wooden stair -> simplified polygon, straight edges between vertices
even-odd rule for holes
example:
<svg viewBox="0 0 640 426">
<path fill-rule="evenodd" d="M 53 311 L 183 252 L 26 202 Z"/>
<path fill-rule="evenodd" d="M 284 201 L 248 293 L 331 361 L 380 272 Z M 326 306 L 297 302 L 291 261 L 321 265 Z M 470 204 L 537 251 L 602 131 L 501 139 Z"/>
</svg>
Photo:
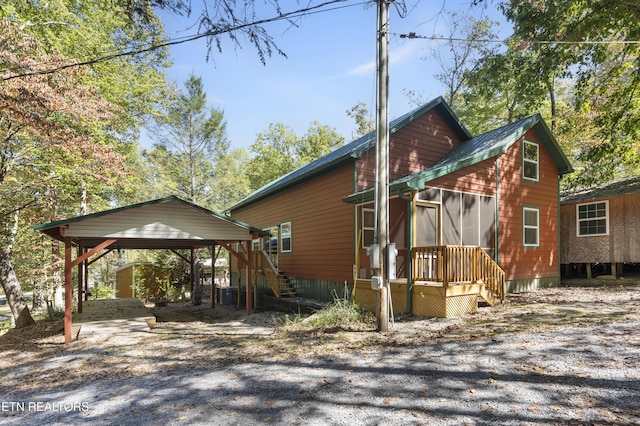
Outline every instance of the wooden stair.
<svg viewBox="0 0 640 426">
<path fill-rule="evenodd" d="M 264 275 L 271 289 L 276 297 L 296 297 L 297 293 L 295 289 L 287 276 L 282 273 L 273 263 L 267 253 L 263 251 L 254 252 L 254 273 L 258 275 Z"/>
<path fill-rule="evenodd" d="M 494 306 L 501 303 L 502 301 L 500 298 L 491 288 L 481 281 L 477 282 L 480 285 L 479 290 L 479 294 L 489 305 Z"/>
</svg>

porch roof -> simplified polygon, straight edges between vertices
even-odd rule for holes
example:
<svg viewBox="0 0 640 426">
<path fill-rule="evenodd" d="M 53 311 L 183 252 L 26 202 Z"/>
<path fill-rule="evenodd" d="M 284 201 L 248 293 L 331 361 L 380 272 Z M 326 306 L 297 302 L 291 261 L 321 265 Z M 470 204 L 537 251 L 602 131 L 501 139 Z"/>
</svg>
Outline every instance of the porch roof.
<svg viewBox="0 0 640 426">
<path fill-rule="evenodd" d="M 269 196 L 277 192 L 298 184 L 361 156 L 375 146 L 377 132 L 373 131 L 337 149 L 331 153 L 312 162 L 277 179 L 260 188 L 237 203 L 228 210 L 232 211 L 237 210 Z M 406 114 L 391 121 L 389 125 L 390 134 L 394 134 L 403 127 L 411 123 L 424 114 L 433 109 L 437 108 L 448 120 L 455 132 L 464 140 L 469 139 L 471 136 L 469 132 L 446 102 L 443 97 L 439 97 Z"/>
<path fill-rule="evenodd" d="M 474 137 L 464 142 L 446 155 L 434 165 L 420 172 L 397 179 L 389 183 L 389 193 L 402 193 L 407 191 L 424 189 L 426 183 L 466 167 L 503 154 L 528 131 L 533 129 L 556 166 L 560 175 L 572 172 L 572 166 L 539 113 L 526 118 Z M 361 202 L 373 198 L 374 187 L 351 195 L 342 200 L 349 203 Z"/>
</svg>

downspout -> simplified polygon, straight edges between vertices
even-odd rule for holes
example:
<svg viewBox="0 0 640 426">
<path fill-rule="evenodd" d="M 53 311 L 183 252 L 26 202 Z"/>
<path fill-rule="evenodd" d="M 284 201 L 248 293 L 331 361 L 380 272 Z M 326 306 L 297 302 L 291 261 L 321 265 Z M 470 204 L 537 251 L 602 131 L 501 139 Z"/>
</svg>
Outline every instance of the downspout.
<svg viewBox="0 0 640 426">
<path fill-rule="evenodd" d="M 410 315 L 412 311 L 412 295 L 413 291 L 412 274 L 412 262 L 413 236 L 414 205 L 413 200 L 413 193 L 412 191 L 408 197 L 405 193 L 399 192 L 398 194 L 400 198 L 407 200 L 408 213 L 407 218 L 407 253 L 408 253 L 406 261 L 407 289 L 407 294 L 406 309 L 401 313 L 404 315 Z"/>
</svg>

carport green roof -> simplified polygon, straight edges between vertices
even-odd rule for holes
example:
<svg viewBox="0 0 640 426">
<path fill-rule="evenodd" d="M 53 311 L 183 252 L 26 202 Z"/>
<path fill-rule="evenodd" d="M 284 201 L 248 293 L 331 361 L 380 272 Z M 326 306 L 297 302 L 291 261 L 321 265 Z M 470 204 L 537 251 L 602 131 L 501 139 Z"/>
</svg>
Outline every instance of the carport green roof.
<svg viewBox="0 0 640 426">
<path fill-rule="evenodd" d="M 426 183 L 433 180 L 464 168 L 503 154 L 516 142 L 526 134 L 529 130 L 533 129 L 538 137 L 540 142 L 552 159 L 561 175 L 572 172 L 573 170 L 569 161 L 539 113 L 526 118 L 485 133 L 467 140 L 446 155 L 434 165 L 423 171 L 397 179 L 389 183 L 389 194 L 423 189 Z M 373 198 L 373 188 L 345 197 L 344 202 L 361 202 L 363 199 L 367 200 Z"/>
<path fill-rule="evenodd" d="M 342 165 L 349 161 L 356 159 L 375 146 L 377 132 L 373 131 L 337 149 L 331 153 L 312 162 L 277 179 L 260 188 L 233 206 L 228 210 L 235 211 L 285 189 L 291 187 Z M 411 123 L 430 110 L 437 109 L 441 111 L 455 132 L 464 140 L 469 139 L 471 135 L 442 97 L 438 97 L 426 104 L 390 122 L 389 127 L 391 135 Z"/>
</svg>

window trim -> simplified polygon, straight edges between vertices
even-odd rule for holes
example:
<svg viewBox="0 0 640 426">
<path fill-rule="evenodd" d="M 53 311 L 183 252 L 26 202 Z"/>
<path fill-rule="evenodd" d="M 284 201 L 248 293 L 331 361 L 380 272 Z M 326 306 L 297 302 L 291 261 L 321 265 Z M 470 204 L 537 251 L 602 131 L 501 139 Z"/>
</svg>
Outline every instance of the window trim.
<svg viewBox="0 0 640 426">
<path fill-rule="evenodd" d="M 522 153 L 522 178 L 527 181 L 534 182 L 539 182 L 540 174 L 539 166 L 540 164 L 540 147 L 538 143 L 523 138 Z M 536 147 L 536 160 L 527 159 L 525 156 L 526 152 L 525 148 L 527 144 L 532 145 Z M 525 175 L 525 163 L 530 163 L 535 164 L 536 177 L 530 177 Z"/>
<path fill-rule="evenodd" d="M 280 224 L 280 230 L 279 234 L 280 238 L 280 253 L 292 253 L 292 221 L 287 221 Z M 284 242 L 287 238 L 289 241 L 289 249 L 285 250 L 284 247 Z M 288 225 L 288 232 L 285 231 L 285 226 Z"/>
<path fill-rule="evenodd" d="M 524 206 L 522 209 L 522 241 L 523 247 L 528 248 L 536 248 L 540 247 L 540 209 L 537 207 Z M 527 225 L 525 220 L 527 212 L 535 212 L 537 217 L 537 225 L 535 226 Z M 536 244 L 527 243 L 526 238 L 526 229 L 536 229 Z"/>
<path fill-rule="evenodd" d="M 590 237 L 605 236 L 609 236 L 610 215 L 609 210 L 609 200 L 600 200 L 598 201 L 594 201 L 576 204 L 576 236 L 579 238 Z M 605 233 L 591 234 L 580 234 L 580 226 L 581 222 L 597 220 L 605 218 L 605 226 L 606 230 Z M 580 219 L 580 206 L 591 205 L 595 205 L 597 204 L 605 204 L 605 215 L 604 217 Z"/>
<path fill-rule="evenodd" d="M 360 240 L 360 249 L 365 249 L 369 246 L 365 244 L 365 231 L 369 231 L 373 232 L 373 239 L 375 240 L 375 207 L 364 207 L 364 204 L 361 209 L 361 225 L 360 229 L 362 233 Z M 373 219 L 374 223 L 372 227 L 365 226 L 365 213 L 369 213 L 373 215 Z"/>
</svg>

